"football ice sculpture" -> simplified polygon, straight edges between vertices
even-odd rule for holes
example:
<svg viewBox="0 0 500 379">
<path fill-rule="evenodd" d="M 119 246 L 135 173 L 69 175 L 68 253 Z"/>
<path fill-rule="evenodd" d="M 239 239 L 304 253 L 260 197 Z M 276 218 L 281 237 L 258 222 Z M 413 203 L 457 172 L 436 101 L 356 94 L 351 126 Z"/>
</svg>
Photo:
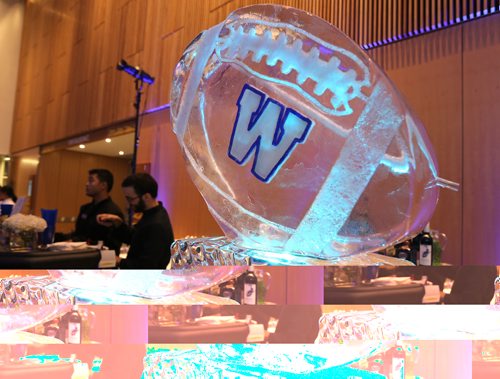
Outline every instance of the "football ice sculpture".
<svg viewBox="0 0 500 379">
<path fill-rule="evenodd" d="M 258 5 L 236 10 L 223 22 L 200 34 L 187 48 L 175 69 L 171 97 L 171 114 L 175 132 L 187 160 L 190 173 L 214 217 L 228 237 L 241 247 L 266 251 L 284 251 L 302 255 L 328 259 L 377 250 L 420 231 L 431 217 L 437 203 L 439 180 L 433 150 L 424 129 L 379 67 L 351 40 L 336 28 L 323 20 L 297 9 L 274 5 Z"/>
</svg>

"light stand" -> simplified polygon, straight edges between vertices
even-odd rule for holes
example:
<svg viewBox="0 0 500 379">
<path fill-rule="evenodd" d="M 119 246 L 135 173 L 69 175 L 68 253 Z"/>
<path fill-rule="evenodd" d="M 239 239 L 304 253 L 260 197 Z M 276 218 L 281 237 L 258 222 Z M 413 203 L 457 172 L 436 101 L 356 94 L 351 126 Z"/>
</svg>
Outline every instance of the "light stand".
<svg viewBox="0 0 500 379">
<path fill-rule="evenodd" d="M 134 106 L 136 111 L 135 115 L 134 132 L 134 148 L 131 163 L 131 173 L 135 175 L 136 171 L 137 152 L 139 144 L 140 111 L 143 85 L 145 83 L 150 85 L 154 83 L 154 77 L 151 76 L 146 72 L 138 67 L 131 66 L 123 59 L 117 64 L 116 69 L 120 71 L 123 71 L 135 78 L 135 88 L 136 94 Z M 133 210 L 130 207 L 129 212 L 129 225 L 132 225 Z"/>
<path fill-rule="evenodd" d="M 131 162 L 131 170 L 132 174 L 136 174 L 136 168 L 137 152 L 139 144 L 140 109 L 142 95 L 142 91 L 144 83 L 152 85 L 155 79 L 146 72 L 138 67 L 134 67 L 129 65 L 123 58 L 117 65 L 117 70 L 126 72 L 130 75 L 135 78 L 135 88 L 136 94 L 134 106 L 136 110 L 135 118 L 134 133 L 134 147 L 133 154 Z"/>
</svg>

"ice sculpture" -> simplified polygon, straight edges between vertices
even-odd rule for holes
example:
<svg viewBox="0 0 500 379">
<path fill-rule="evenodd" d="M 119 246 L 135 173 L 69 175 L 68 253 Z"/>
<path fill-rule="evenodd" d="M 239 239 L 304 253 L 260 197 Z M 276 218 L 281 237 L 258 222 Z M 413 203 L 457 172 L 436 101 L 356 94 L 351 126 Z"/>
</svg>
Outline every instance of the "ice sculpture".
<svg viewBox="0 0 500 379">
<path fill-rule="evenodd" d="M 60 304 L 55 305 L 19 305 L 15 307 L 0 307 L 0 339 L 3 340 L 1 337 L 4 333 L 10 333 L 30 328 L 36 325 L 52 319 L 66 312 L 71 309 L 71 305 Z"/>
<path fill-rule="evenodd" d="M 320 318 L 319 325 L 319 333 L 314 343 L 320 344 L 329 343 L 340 343 L 344 341 L 357 341 L 378 340 L 382 341 L 393 340 L 398 340 L 400 337 L 399 333 L 390 323 L 385 320 L 375 311 L 338 311 L 325 314 Z"/>
<path fill-rule="evenodd" d="M 171 114 L 175 132 L 184 152 L 190 172 L 214 217 L 228 237 L 241 247 L 272 252 L 285 252 L 329 260 L 357 253 L 374 251 L 421 231 L 434 211 L 438 197 L 438 186 L 449 184 L 438 177 L 434 153 L 425 131 L 381 69 L 351 40 L 336 28 L 325 21 L 300 10 L 276 5 L 256 5 L 235 11 L 223 22 L 202 33 L 188 46 L 175 69 L 171 97 Z"/>
<path fill-rule="evenodd" d="M 384 378 L 381 374 L 372 373 L 351 368 L 346 365 L 372 355 L 382 348 L 382 344 L 371 341 L 360 343 L 351 343 L 323 345 L 302 345 L 298 344 L 278 345 L 261 344 L 251 345 L 198 345 L 198 350 L 173 350 L 155 351 L 145 356 L 143 377 L 148 378 L 200 378 L 295 378 L 303 377 L 336 378 L 358 377 L 363 378 Z"/>
<path fill-rule="evenodd" d="M 0 278 L 0 341 L 4 341 L 8 332 L 10 337 L 15 332 L 32 327 L 38 324 L 52 319 L 70 310 L 74 299 L 70 297 L 47 288 L 48 282 L 45 277 L 13 277 L 13 278 Z"/>
<path fill-rule="evenodd" d="M 337 343 L 342 341 L 373 340 L 381 341 L 398 340 L 466 340 L 498 339 L 500 335 L 500 307 L 489 305 L 465 305 L 448 305 L 444 307 L 440 305 L 373 305 L 373 311 L 335 311 L 323 315 L 320 320 L 320 328 L 316 342 L 320 344 Z M 428 320 L 433 320 L 431 324 Z"/>
<path fill-rule="evenodd" d="M 196 297 L 196 291 L 200 291 L 233 278 L 244 272 L 245 267 L 233 266 L 226 266 L 222 267 L 198 267 L 188 270 L 65 270 L 49 270 L 50 274 L 57 280 L 57 286 L 62 291 L 67 291 L 77 298 L 94 303 L 145 303 L 154 302 L 162 304 L 171 302 L 175 304 L 195 303 L 200 304 L 213 302 L 209 299 L 205 299 L 202 295 Z M 229 299 L 220 299 L 221 304 L 222 302 Z"/>
<path fill-rule="evenodd" d="M 6 278 L 0 279 L 0 333 L 27 328 L 30 323 L 40 321 L 40 317 L 55 316 L 50 312 L 64 312 L 70 310 L 73 303 L 106 304 L 206 304 L 233 305 L 237 303 L 233 300 L 198 292 L 236 277 L 245 271 L 246 267 L 224 266 L 226 267 L 198 267 L 188 270 L 132 270 L 128 271 L 108 270 L 50 270 L 50 276 Z M 13 313 L 19 316 L 11 320 Z"/>
</svg>

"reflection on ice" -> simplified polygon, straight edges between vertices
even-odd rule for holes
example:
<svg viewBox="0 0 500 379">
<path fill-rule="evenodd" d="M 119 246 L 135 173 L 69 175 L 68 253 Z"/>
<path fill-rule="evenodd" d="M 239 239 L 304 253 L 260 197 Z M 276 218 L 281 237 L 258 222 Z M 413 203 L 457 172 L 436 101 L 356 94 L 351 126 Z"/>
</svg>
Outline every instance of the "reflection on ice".
<svg viewBox="0 0 500 379">
<path fill-rule="evenodd" d="M 393 340 L 397 339 L 416 340 L 467 340 L 500 339 L 500 306 L 469 305 L 465 306 L 455 305 L 387 305 L 383 306 L 373 306 L 374 311 L 336 311 L 323 315 L 320 321 L 320 329 L 316 343 L 336 343 L 340 341 L 373 340 Z"/>
<path fill-rule="evenodd" d="M 337 377 L 384 378 L 381 374 L 372 373 L 347 367 L 348 364 L 372 355 L 382 347 L 380 343 L 371 341 L 364 342 L 324 345 L 302 345 L 298 344 L 276 345 L 198 345 L 197 349 L 187 350 L 169 350 L 157 351 L 150 353 L 145 357 L 143 378 L 177 378 L 181 376 L 186 379 L 193 378 L 255 378 L 259 377 L 272 378 L 297 378 L 307 376 L 331 378 Z"/>
<path fill-rule="evenodd" d="M 105 298 L 113 295 L 136 297 L 148 299 L 158 299 L 201 290 L 228 280 L 244 271 L 244 267 L 230 266 L 209 267 L 198 267 L 182 270 L 50 270 L 51 275 L 56 278 L 59 285 L 72 289 L 80 290 L 89 293 L 101 294 Z"/>
<path fill-rule="evenodd" d="M 181 240 L 177 240 L 172 247 L 172 268 L 190 268 L 198 266 L 237 265 L 248 265 L 252 264 L 263 265 L 278 265 L 282 266 L 295 265 L 334 265 L 351 266 L 355 265 L 374 266 L 384 265 L 393 266 L 404 266 L 413 265 L 410 261 L 396 258 L 375 253 L 366 253 L 326 260 L 307 256 L 298 256 L 290 252 L 255 249 L 245 249 L 235 243 L 224 237 L 209 237 L 207 238 L 194 238 Z"/>
</svg>

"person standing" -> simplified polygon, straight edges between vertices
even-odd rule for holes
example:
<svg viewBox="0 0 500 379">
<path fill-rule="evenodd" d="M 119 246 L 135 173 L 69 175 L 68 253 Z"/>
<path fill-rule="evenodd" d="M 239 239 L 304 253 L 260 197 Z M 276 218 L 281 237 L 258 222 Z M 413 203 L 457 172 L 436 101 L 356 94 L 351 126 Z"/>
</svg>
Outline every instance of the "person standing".
<svg viewBox="0 0 500 379">
<path fill-rule="evenodd" d="M 0 188 L 0 204 L 13 205 L 15 205 L 17 198 L 12 187 L 8 185 L 1 187 Z"/>
<path fill-rule="evenodd" d="M 112 214 L 123 220 L 124 216 L 118 205 L 114 203 L 109 194 L 113 187 L 114 178 L 111 172 L 106 169 L 91 169 L 88 173 L 88 179 L 85 188 L 86 195 L 92 198 L 92 201 L 81 206 L 72 238 L 73 241 L 85 241 L 92 245 L 96 245 L 100 240 L 108 248 L 115 251 L 118 256 L 122 242 L 120 239 L 115 236 L 111 235 L 110 230 L 97 222 L 97 216 L 101 214 Z"/>
<path fill-rule="evenodd" d="M 124 223 L 122 218 L 112 214 L 102 214 L 98 216 L 98 222 L 102 225 L 111 228 L 113 234 L 117 236 L 130 245 L 127 258 L 122 260 L 117 256 L 117 263 L 121 269 L 165 269 L 169 263 L 171 255 L 170 247 L 174 240 L 173 232 L 167 211 L 157 199 L 158 185 L 156 181 L 151 175 L 144 173 L 138 173 L 127 177 L 122 183 L 122 190 L 125 198 L 134 212 L 142 212 L 142 217 L 135 226 L 130 227 Z"/>
</svg>

